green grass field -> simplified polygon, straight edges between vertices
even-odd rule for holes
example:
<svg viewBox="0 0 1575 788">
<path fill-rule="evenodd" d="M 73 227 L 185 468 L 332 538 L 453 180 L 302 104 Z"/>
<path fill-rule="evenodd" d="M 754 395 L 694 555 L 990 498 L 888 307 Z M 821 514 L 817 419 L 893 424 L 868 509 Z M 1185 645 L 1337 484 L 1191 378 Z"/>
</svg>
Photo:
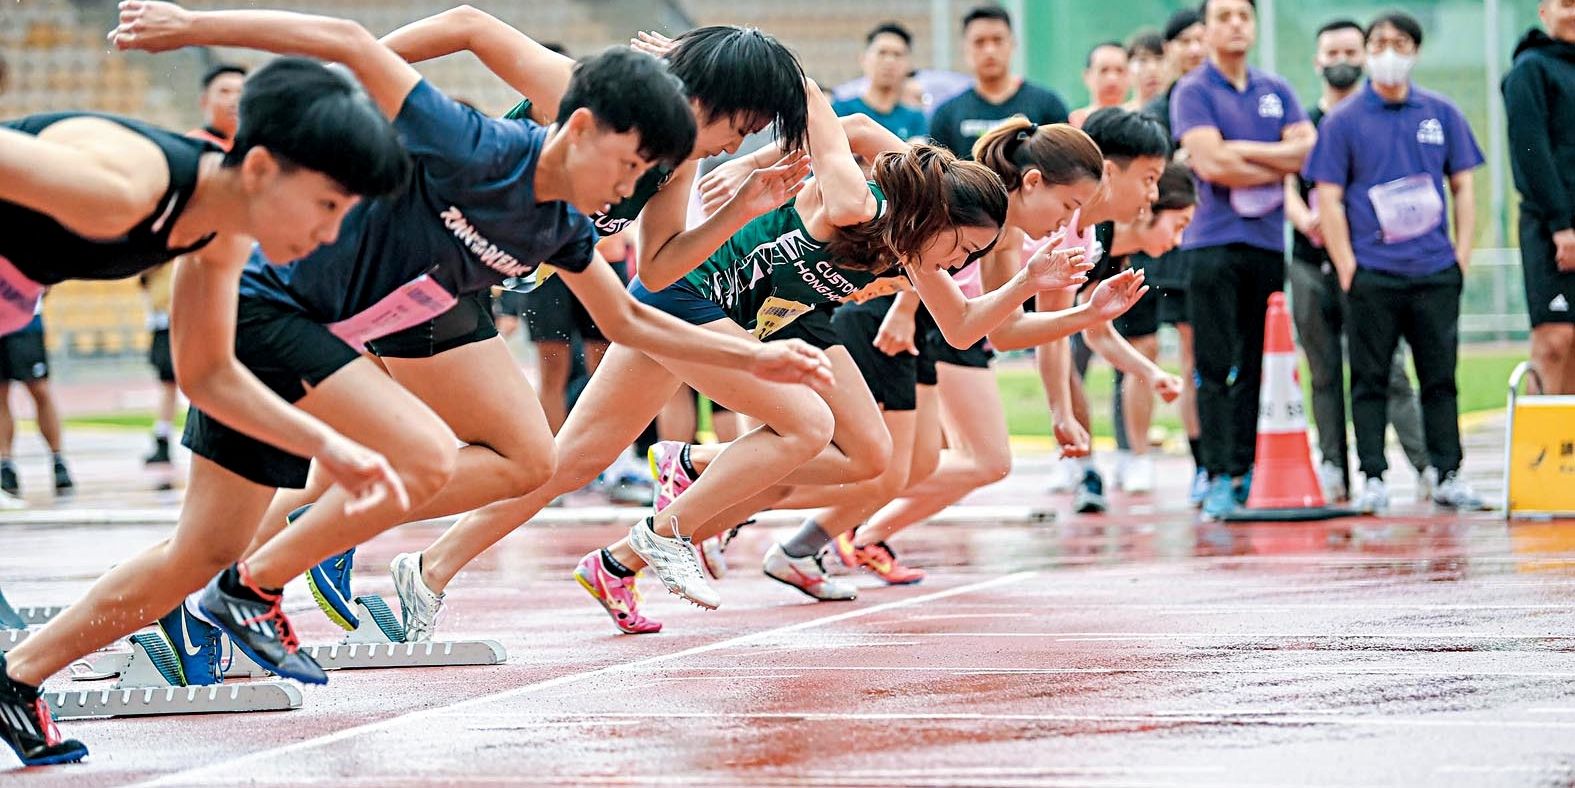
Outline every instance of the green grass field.
<svg viewBox="0 0 1575 788">
<path fill-rule="evenodd" d="M 1460 409 L 1463 413 L 1504 409 L 1507 379 L 1516 364 L 1525 359 L 1524 349 L 1499 346 L 1465 348 L 1462 352 L 1457 378 L 1460 389 Z M 1051 433 L 1051 421 L 1042 387 L 1035 370 L 1024 360 L 1011 360 L 1003 363 L 998 371 L 1001 393 L 1012 435 L 1047 436 Z M 1114 376 L 1110 366 L 1097 361 L 1089 373 L 1088 388 L 1096 438 L 1113 436 L 1110 405 Z M 128 411 L 118 413 L 74 416 L 67 419 L 67 426 L 150 430 L 154 421 L 151 412 Z M 1181 429 L 1175 406 L 1156 407 L 1154 424 L 1174 434 Z M 1304 397 L 1310 375 L 1303 364 L 1301 375 L 1304 385 Z M 702 419 L 702 429 L 709 429 L 708 419 Z M 184 419 L 184 411 L 177 420 L 177 430 Z"/>
</svg>

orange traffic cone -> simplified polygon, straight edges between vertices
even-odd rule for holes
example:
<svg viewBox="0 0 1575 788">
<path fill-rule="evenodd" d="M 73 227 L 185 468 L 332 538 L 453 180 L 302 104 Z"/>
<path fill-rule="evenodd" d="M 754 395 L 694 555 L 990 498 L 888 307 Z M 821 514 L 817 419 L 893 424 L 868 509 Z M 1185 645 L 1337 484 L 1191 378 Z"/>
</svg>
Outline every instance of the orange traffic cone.
<svg viewBox="0 0 1575 788">
<path fill-rule="evenodd" d="M 1306 411 L 1299 381 L 1297 357 L 1292 335 L 1291 320 L 1283 293 L 1274 293 L 1269 298 L 1266 316 L 1255 465 L 1252 485 L 1246 506 L 1225 518 L 1231 521 L 1314 520 L 1355 514 L 1350 510 L 1327 507 L 1313 464 L 1307 433 Z"/>
</svg>

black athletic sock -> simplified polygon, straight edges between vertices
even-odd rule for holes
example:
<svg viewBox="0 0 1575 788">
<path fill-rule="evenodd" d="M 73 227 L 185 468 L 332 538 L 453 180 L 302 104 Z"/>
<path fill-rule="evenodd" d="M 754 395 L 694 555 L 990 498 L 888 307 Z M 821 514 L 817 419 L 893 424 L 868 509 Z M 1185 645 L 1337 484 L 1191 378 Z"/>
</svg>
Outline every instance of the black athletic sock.
<svg viewBox="0 0 1575 788">
<path fill-rule="evenodd" d="M 600 551 L 600 559 L 603 567 L 606 571 L 615 576 L 621 578 L 629 578 L 635 576 L 636 572 L 630 569 L 615 558 L 608 550 L 604 548 Z"/>
<path fill-rule="evenodd" d="M 691 480 L 696 479 L 700 474 L 692 464 L 690 453 L 691 444 L 685 443 L 681 450 L 679 458 L 680 465 L 684 472 L 689 476 Z"/>
<path fill-rule="evenodd" d="M 16 687 L 24 702 L 30 703 L 37 699 L 41 693 L 41 685 L 28 684 L 10 676 L 6 669 L 6 662 L 3 654 L 0 654 L 0 673 L 4 674 L 6 680 Z"/>
<path fill-rule="evenodd" d="M 232 565 L 219 576 L 219 589 L 229 595 L 262 603 L 272 601 L 263 597 L 259 591 L 276 596 L 282 594 L 282 589 L 255 589 L 242 581 L 237 565 Z"/>
<path fill-rule="evenodd" d="M 1203 468 L 1201 456 L 1201 439 L 1197 438 L 1189 438 L 1188 441 L 1191 454 L 1196 468 Z"/>
<path fill-rule="evenodd" d="M 832 541 L 833 537 L 823 530 L 814 519 L 807 519 L 800 530 L 782 544 L 783 552 L 791 558 L 806 558 L 814 555 Z"/>
</svg>

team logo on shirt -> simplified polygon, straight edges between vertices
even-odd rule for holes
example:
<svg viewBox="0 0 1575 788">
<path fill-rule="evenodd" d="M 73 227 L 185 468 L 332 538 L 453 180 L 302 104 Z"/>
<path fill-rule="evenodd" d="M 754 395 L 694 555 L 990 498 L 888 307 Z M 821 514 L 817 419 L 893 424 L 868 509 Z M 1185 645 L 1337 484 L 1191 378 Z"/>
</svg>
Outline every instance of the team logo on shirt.
<svg viewBox="0 0 1575 788">
<path fill-rule="evenodd" d="M 1277 94 L 1271 93 L 1260 97 L 1259 102 L 1258 111 L 1261 118 L 1284 118 L 1284 107 L 1281 99 Z"/>
<path fill-rule="evenodd" d="M 518 259 L 498 248 L 476 230 L 457 207 L 452 206 L 439 214 L 445 225 L 458 240 L 485 265 L 501 273 L 506 277 L 523 275 L 533 270 L 536 265 L 520 263 Z"/>
<path fill-rule="evenodd" d="M 1420 123 L 1417 133 L 1417 141 L 1422 144 L 1436 145 L 1441 146 L 1445 144 L 1445 135 L 1441 122 L 1435 118 L 1428 118 Z"/>
<path fill-rule="evenodd" d="M 1549 305 L 1550 311 L 1559 312 L 1566 312 L 1570 311 L 1570 306 L 1569 302 L 1563 294 L 1558 294 L 1552 300 Z"/>
</svg>

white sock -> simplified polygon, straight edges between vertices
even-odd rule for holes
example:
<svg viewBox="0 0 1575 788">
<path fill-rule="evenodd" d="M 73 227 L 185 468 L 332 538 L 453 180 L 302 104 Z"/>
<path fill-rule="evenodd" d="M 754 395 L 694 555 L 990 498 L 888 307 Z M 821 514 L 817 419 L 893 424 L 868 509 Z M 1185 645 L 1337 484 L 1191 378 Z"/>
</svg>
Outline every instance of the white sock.
<svg viewBox="0 0 1575 788">
<path fill-rule="evenodd" d="M 153 434 L 155 438 L 166 439 L 170 438 L 172 425 L 170 421 L 166 420 L 157 420 L 153 427 Z"/>
</svg>

